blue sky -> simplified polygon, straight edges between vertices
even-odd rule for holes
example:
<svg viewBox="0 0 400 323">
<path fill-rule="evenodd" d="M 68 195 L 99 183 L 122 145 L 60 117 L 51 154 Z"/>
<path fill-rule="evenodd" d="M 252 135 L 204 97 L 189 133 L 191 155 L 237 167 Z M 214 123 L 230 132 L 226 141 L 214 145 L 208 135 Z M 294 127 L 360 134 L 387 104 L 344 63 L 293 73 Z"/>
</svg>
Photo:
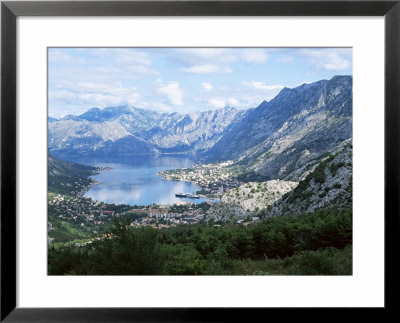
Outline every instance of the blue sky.
<svg viewBox="0 0 400 323">
<path fill-rule="evenodd" d="M 269 101 L 284 87 L 293 87 L 323 79 L 329 79 L 335 75 L 352 75 L 352 48 L 347 48 L 48 48 L 48 89 L 49 115 L 58 118 L 70 114 L 78 115 L 93 107 L 101 108 L 128 104 L 140 108 L 151 109 L 162 112 L 177 112 L 184 113 L 209 110 L 230 106 L 242 109 L 257 106 L 264 100 Z"/>
</svg>

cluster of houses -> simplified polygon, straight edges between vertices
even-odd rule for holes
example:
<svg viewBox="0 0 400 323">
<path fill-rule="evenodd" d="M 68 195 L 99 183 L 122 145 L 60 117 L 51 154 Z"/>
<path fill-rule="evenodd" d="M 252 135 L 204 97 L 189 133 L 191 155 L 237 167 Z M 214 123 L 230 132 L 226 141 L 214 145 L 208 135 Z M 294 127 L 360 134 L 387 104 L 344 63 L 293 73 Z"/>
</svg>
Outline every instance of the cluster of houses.
<svg viewBox="0 0 400 323">
<path fill-rule="evenodd" d="M 100 212 L 100 217 L 110 216 L 114 216 L 115 212 L 114 211 L 110 211 L 101 209 Z"/>
<path fill-rule="evenodd" d="M 132 222 L 130 226 L 151 226 L 155 228 L 160 228 L 174 226 L 181 224 L 190 224 L 197 223 L 203 219 L 204 219 L 204 215 L 201 209 L 190 209 L 181 213 L 169 211 L 169 206 L 157 208 L 149 207 L 147 210 L 147 216 L 145 216 Z"/>
<path fill-rule="evenodd" d="M 149 206 L 140 208 L 124 209 L 119 212 L 114 211 L 107 208 L 107 204 L 89 199 L 84 197 L 67 197 L 59 194 L 52 196 L 49 200 L 49 211 L 63 221 L 71 221 L 80 226 L 85 227 L 92 224 L 99 225 L 111 224 L 114 216 L 120 215 L 121 216 L 128 215 L 132 216 L 132 226 L 152 226 L 158 228 L 173 226 L 183 224 L 190 224 L 197 223 L 204 219 L 204 212 L 202 208 L 197 208 L 195 203 L 189 201 L 177 202 L 174 206 L 168 205 Z M 222 190 L 221 186 L 218 191 Z M 96 230 L 96 227 L 92 228 Z"/>
<path fill-rule="evenodd" d="M 152 209 L 151 206 L 148 210 L 148 217 L 151 218 L 155 218 L 156 220 L 161 219 L 165 219 L 180 218 L 184 215 L 183 214 L 177 213 L 168 212 L 168 209 Z"/>
<path fill-rule="evenodd" d="M 157 221 L 161 219 L 170 220 L 170 221 L 178 224 L 183 222 L 188 223 L 198 222 L 200 220 L 204 218 L 204 214 L 198 209 L 185 211 L 184 213 L 169 212 L 167 208 L 154 209 L 150 207 L 148 210 L 148 217 L 141 220 L 144 221 L 148 220 L 150 221 L 155 219 Z"/>
<path fill-rule="evenodd" d="M 230 179 L 233 177 L 230 169 L 225 167 L 232 165 L 232 161 L 222 163 L 218 164 L 208 164 L 196 166 L 192 168 L 183 168 L 179 170 L 169 170 L 159 173 L 166 178 L 169 179 L 194 182 L 198 184 L 204 188 L 210 188 L 215 185 L 221 185 L 226 188 L 231 188 L 236 187 L 240 184 L 235 180 Z M 218 192 L 211 192 L 213 193 L 219 193 Z"/>
<path fill-rule="evenodd" d="M 162 219 L 156 220 L 155 218 L 149 217 L 144 217 L 139 221 L 135 221 L 131 223 L 131 227 L 151 226 L 151 227 L 160 229 L 161 228 L 167 228 L 172 226 L 176 226 L 182 224 L 191 224 L 198 223 L 202 218 L 203 220 L 204 215 L 199 215 L 195 217 L 185 217 L 177 218 L 179 217 L 171 218 L 167 218 L 163 219 L 163 223 L 159 222 Z"/>
<path fill-rule="evenodd" d="M 84 220 L 92 222 L 95 224 L 102 224 L 103 222 L 99 220 L 95 220 L 95 217 L 101 218 L 110 217 L 114 216 L 115 212 L 101 209 L 99 210 L 91 210 L 87 213 L 66 214 L 66 215 L 62 214 L 58 215 L 59 219 L 64 220 L 78 220 L 76 219 L 81 218 Z"/>
<path fill-rule="evenodd" d="M 64 196 L 60 194 L 58 194 L 52 198 L 49 202 L 49 204 L 55 205 L 59 205 L 63 200 L 64 202 Z"/>
<path fill-rule="evenodd" d="M 196 166 L 193 168 L 185 168 L 177 170 L 167 170 L 159 173 L 167 179 L 174 180 L 178 179 L 182 181 L 190 181 L 199 184 L 202 188 L 202 194 L 220 196 L 229 189 L 237 187 L 242 183 L 235 179 L 232 179 L 233 175 L 231 170 L 225 167 L 232 165 L 233 161 L 229 161 L 218 164 L 208 164 Z"/>
</svg>

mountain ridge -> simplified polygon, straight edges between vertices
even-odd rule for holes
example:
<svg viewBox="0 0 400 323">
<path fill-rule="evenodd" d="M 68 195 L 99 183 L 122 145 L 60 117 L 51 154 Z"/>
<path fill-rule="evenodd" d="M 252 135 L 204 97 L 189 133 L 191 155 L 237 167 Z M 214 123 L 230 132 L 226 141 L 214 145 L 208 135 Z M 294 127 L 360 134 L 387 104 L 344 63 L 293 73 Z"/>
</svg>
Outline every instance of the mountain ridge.
<svg viewBox="0 0 400 323">
<path fill-rule="evenodd" d="M 185 114 L 173 113 L 162 113 L 151 110 L 140 109 L 129 106 L 122 106 L 102 109 L 93 108 L 78 116 L 69 116 L 59 119 L 49 119 L 49 151 L 57 156 L 84 154 L 150 154 L 166 152 L 191 152 L 195 150 L 203 150 L 207 149 L 219 140 L 225 130 L 230 124 L 244 115 L 244 111 L 229 107 L 213 110 Z M 136 144 L 132 146 L 120 146 L 131 141 L 136 137 Z M 139 141 L 143 144 L 138 145 Z"/>
<path fill-rule="evenodd" d="M 227 160 L 236 160 L 250 174 L 256 174 L 267 179 L 299 180 L 304 172 L 317 163 L 320 157 L 352 136 L 352 76 L 336 76 L 328 80 L 323 80 L 289 89 L 283 88 L 276 97 L 269 101 L 263 101 L 258 107 L 244 110 L 227 107 L 221 109 L 183 114 L 177 113 L 166 113 L 137 108 L 129 105 L 103 108 L 92 108 L 78 116 L 68 116 L 61 119 L 49 118 L 49 151 L 56 156 L 74 155 L 119 154 L 124 155 L 170 153 L 196 153 L 199 162 L 215 162 Z"/>
<path fill-rule="evenodd" d="M 294 171 L 305 166 L 314 160 L 314 165 L 321 156 L 348 139 L 352 137 L 352 76 L 337 76 L 329 80 L 324 80 L 309 84 L 305 84 L 293 89 L 284 89 L 271 101 L 260 104 L 255 110 L 251 111 L 237 124 L 226 132 L 222 138 L 206 153 L 205 162 L 211 162 L 235 159 L 250 172 L 263 176 L 267 180 L 278 178 L 288 180 L 298 180 L 301 174 Z"/>
</svg>

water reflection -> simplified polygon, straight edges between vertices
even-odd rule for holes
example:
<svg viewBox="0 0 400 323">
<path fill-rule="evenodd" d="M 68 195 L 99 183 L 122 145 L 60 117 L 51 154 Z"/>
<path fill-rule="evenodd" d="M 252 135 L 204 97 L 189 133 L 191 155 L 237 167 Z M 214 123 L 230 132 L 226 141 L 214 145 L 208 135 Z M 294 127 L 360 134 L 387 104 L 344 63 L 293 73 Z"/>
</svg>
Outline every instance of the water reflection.
<svg viewBox="0 0 400 323">
<path fill-rule="evenodd" d="M 147 205 L 154 203 L 159 204 L 171 204 L 180 201 L 191 201 L 197 203 L 201 203 L 205 199 L 180 199 L 175 197 L 175 193 L 188 192 L 195 192 L 201 188 L 195 183 L 168 181 L 156 174 L 164 169 L 183 168 L 188 168 L 193 165 L 193 161 L 188 157 L 165 155 L 159 156 L 122 156 L 98 158 L 100 157 L 69 158 L 68 160 L 94 166 L 111 167 L 111 170 L 102 171 L 101 174 L 92 177 L 101 184 L 96 185 L 89 190 L 84 196 L 93 198 L 92 199 L 109 203 Z"/>
</svg>

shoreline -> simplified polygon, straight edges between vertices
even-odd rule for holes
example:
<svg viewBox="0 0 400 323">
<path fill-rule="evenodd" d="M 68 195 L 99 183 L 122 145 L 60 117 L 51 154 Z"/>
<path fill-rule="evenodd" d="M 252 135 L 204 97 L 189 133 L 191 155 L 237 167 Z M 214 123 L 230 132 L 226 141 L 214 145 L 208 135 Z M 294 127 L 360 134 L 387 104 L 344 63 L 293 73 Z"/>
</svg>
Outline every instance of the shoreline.
<svg viewBox="0 0 400 323">
<path fill-rule="evenodd" d="M 79 198 L 84 198 L 84 195 L 92 188 L 97 185 L 101 184 L 101 182 L 97 180 L 92 178 L 91 176 L 100 174 L 104 171 L 110 170 L 114 169 L 112 167 L 108 167 L 88 165 L 94 168 L 91 175 L 86 178 L 90 181 L 81 191 L 75 196 Z M 166 204 L 171 207 L 177 203 L 192 203 L 196 204 L 207 203 L 214 203 L 219 202 L 220 198 L 213 196 L 209 196 L 202 194 L 197 194 L 198 190 L 191 193 L 198 195 L 203 201 L 200 203 L 196 203 L 196 200 L 185 198 L 178 198 L 177 201 Z M 206 187 L 195 181 L 191 180 L 184 180 L 180 179 L 175 182 L 182 182 L 191 183 L 195 184 L 201 188 L 199 189 L 203 189 Z M 169 169 L 165 169 L 156 173 L 157 176 L 161 176 L 162 179 L 166 181 L 172 181 L 161 174 Z M 150 207 L 154 204 L 159 204 L 154 202 L 150 204 L 143 204 L 142 206 L 146 207 Z M 122 203 L 127 205 L 134 206 L 138 204 L 134 204 Z M 110 202 L 102 201 L 97 201 L 103 203 L 110 204 Z"/>
<path fill-rule="evenodd" d="M 90 175 L 86 178 L 90 181 L 89 184 L 84 186 L 84 189 L 77 194 L 76 197 L 82 198 L 84 194 L 88 192 L 91 188 L 101 183 L 101 182 L 96 180 L 89 176 L 97 175 L 101 173 L 101 171 L 111 170 L 113 168 L 109 167 L 101 167 L 91 166 L 96 168 L 97 169 L 93 170 L 93 174 Z"/>
</svg>

